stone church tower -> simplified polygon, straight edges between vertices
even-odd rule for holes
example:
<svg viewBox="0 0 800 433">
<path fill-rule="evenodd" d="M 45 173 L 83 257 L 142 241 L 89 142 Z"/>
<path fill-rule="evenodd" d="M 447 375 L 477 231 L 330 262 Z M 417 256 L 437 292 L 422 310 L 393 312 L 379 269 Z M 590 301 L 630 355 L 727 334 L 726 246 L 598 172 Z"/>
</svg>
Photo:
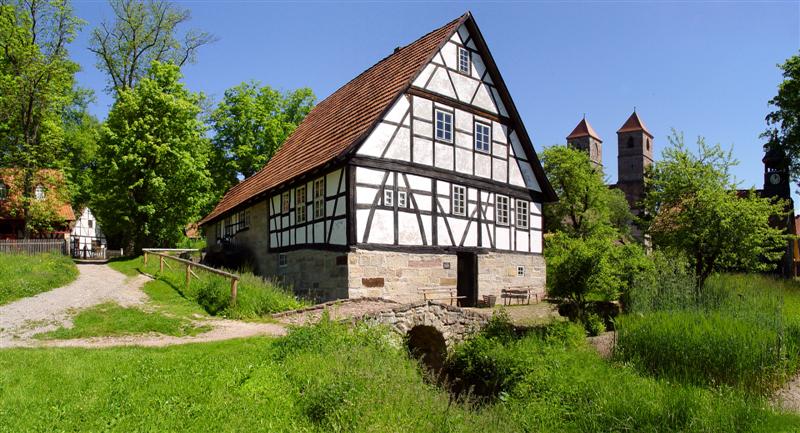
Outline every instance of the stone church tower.
<svg viewBox="0 0 800 433">
<path fill-rule="evenodd" d="M 640 209 L 639 203 L 644 195 L 644 185 L 645 171 L 653 164 L 653 136 L 648 130 L 635 111 L 634 111 L 628 119 L 617 132 L 618 140 L 618 179 L 616 187 L 624 192 L 634 214 L 638 216 Z"/>
<path fill-rule="evenodd" d="M 599 136 L 584 117 L 570 134 L 566 138 L 568 145 L 573 148 L 588 153 L 590 159 L 596 168 L 602 169 L 602 141 Z"/>
</svg>

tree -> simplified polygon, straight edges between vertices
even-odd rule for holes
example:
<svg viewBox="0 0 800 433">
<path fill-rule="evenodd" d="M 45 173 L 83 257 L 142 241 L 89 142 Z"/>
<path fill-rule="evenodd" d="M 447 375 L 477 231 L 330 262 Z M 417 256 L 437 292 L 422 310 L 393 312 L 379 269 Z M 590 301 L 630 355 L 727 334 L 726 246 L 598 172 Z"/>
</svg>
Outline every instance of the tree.
<svg viewBox="0 0 800 433">
<path fill-rule="evenodd" d="M 173 63 L 180 67 L 195 60 L 197 49 L 216 40 L 214 36 L 208 33 L 192 29 L 181 33 L 178 28 L 190 20 L 190 11 L 163 0 L 110 0 L 115 19 L 113 23 L 104 22 L 91 33 L 89 49 L 98 57 L 98 68 L 106 72 L 109 80 L 109 89 L 116 91 L 132 88 L 146 73 L 152 62 Z"/>
<path fill-rule="evenodd" d="M 58 167 L 63 148 L 64 138 L 62 116 L 75 97 L 74 76 L 79 67 L 68 58 L 67 46 L 73 39 L 80 24 L 66 0 L 0 0 L 0 164 L 21 169 L 22 213 L 26 222 L 25 237 L 29 236 L 33 225 L 31 207 L 34 185 L 34 176 L 40 168 Z"/>
<path fill-rule="evenodd" d="M 545 205 L 545 216 L 546 228 L 548 232 L 562 231 L 574 236 L 586 238 L 599 232 L 605 232 L 613 236 L 628 235 L 629 225 L 633 218 L 623 192 L 615 189 L 611 189 L 606 185 L 602 172 L 594 167 L 586 153 L 564 146 L 554 146 L 544 150 L 542 157 L 544 169 L 559 198 L 558 202 Z"/>
<path fill-rule="evenodd" d="M 678 252 L 687 258 L 696 278 L 696 290 L 702 289 L 705 281 L 713 272 L 725 270 L 763 271 L 774 268 L 774 262 L 782 256 L 788 238 L 782 229 L 770 227 L 770 219 L 777 216 L 786 217 L 785 202 L 761 197 L 753 191 L 739 192 L 730 174 L 730 168 L 738 163 L 719 145 L 708 146 L 702 137 L 698 139 L 697 155 L 690 152 L 684 144 L 683 136 L 674 132 L 669 139 L 671 146 L 664 150 L 662 160 L 655 163 L 651 172 L 645 204 L 653 218 L 648 229 L 655 247 Z"/>
<path fill-rule="evenodd" d="M 778 94 L 769 101 L 771 105 L 776 106 L 776 110 L 767 115 L 766 120 L 769 127 L 761 137 L 768 138 L 768 146 L 783 150 L 790 161 L 790 168 L 794 176 L 800 175 L 800 55 L 795 55 L 779 66 L 783 71 L 784 80 L 779 86 Z"/>
<path fill-rule="evenodd" d="M 76 95 L 72 105 L 67 109 L 63 116 L 64 145 L 62 151 L 60 166 L 64 168 L 72 202 L 73 208 L 76 214 L 89 204 L 92 190 L 92 179 L 97 166 L 95 159 L 101 131 L 101 123 L 92 115 L 88 111 L 88 105 L 93 99 L 91 92 L 80 90 Z"/>
<path fill-rule="evenodd" d="M 247 82 L 231 88 L 226 91 L 223 99 L 211 115 L 210 122 L 215 134 L 213 139 L 215 184 L 221 195 L 231 186 L 238 182 L 239 177 L 247 178 L 262 169 L 297 126 L 313 108 L 315 97 L 310 89 L 304 88 L 282 93 L 268 86 L 261 86 L 256 82 Z"/>
<path fill-rule="evenodd" d="M 149 71 L 133 88 L 120 90 L 103 129 L 97 156 L 98 172 L 94 179 L 93 208 L 107 235 L 138 252 L 144 247 L 172 246 L 180 239 L 185 224 L 199 217 L 199 212 L 210 200 L 210 177 L 207 167 L 209 148 L 203 123 L 199 120 L 201 95 L 189 93 L 179 81 L 181 77 L 179 68 L 175 65 L 153 62 Z"/>
</svg>

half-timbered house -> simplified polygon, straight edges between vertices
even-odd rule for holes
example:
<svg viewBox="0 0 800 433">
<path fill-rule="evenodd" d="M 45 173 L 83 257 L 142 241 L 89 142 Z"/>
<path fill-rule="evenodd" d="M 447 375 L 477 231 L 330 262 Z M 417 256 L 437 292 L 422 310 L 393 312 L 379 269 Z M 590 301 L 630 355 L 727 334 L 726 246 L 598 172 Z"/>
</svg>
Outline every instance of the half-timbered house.
<svg viewBox="0 0 800 433">
<path fill-rule="evenodd" d="M 556 199 L 513 101 L 472 15 L 468 13 L 394 52 L 319 103 L 261 171 L 230 189 L 212 212 L 201 221 L 210 246 L 227 239 L 252 251 L 258 273 L 278 277 L 298 290 L 324 299 L 369 296 L 377 296 L 403 301 L 420 299 L 419 288 L 455 287 L 468 306 L 484 295 L 498 295 L 504 287 L 525 287 L 544 290 L 545 264 L 542 255 L 542 203 Z"/>
</svg>

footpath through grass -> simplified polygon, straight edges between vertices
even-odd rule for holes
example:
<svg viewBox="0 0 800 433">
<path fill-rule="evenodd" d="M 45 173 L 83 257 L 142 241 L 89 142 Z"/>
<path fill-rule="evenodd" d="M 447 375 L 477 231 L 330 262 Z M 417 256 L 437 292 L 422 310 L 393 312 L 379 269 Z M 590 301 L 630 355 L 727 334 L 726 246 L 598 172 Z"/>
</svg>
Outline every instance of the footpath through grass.
<svg viewBox="0 0 800 433">
<path fill-rule="evenodd" d="M 201 306 L 208 314 L 219 315 L 235 319 L 249 319 L 262 317 L 272 313 L 290 310 L 302 307 L 304 303 L 293 296 L 288 290 L 249 272 L 236 273 L 242 277 L 239 282 L 237 301 L 235 305 L 231 305 L 230 290 L 230 280 L 201 270 L 196 271 L 200 278 L 192 277 L 190 286 L 187 290 L 185 283 L 185 266 L 176 262 L 169 263 L 174 269 L 165 268 L 163 272 L 159 272 L 158 259 L 151 260 L 146 267 L 141 256 L 136 258 L 109 262 L 109 266 L 129 276 L 137 275 L 141 272 L 156 276 L 161 281 L 169 285 L 174 293 Z"/>
<path fill-rule="evenodd" d="M 17 255 L 0 253 L 0 306 L 21 298 L 28 297 L 68 284 L 77 278 L 78 274 L 77 267 L 69 257 L 57 254 Z"/>
<path fill-rule="evenodd" d="M 64 349 L 13 349 L 0 352 L 0 432 L 54 431 L 323 432 L 339 431 L 356 432 L 565 432 L 660 431 L 709 432 L 735 431 L 788 432 L 800 429 L 800 418 L 771 411 L 762 400 L 732 391 L 716 391 L 649 378 L 629 368 L 620 368 L 606 362 L 585 346 L 581 331 L 568 324 L 557 324 L 559 328 L 517 339 L 486 336 L 460 349 L 451 364 L 466 379 L 475 381 L 483 372 L 503 383 L 499 398 L 479 404 L 455 399 L 444 390 L 426 381 L 415 361 L 408 358 L 401 340 L 383 329 L 360 326 L 354 329 L 327 322 L 298 329 L 283 339 L 260 338 L 162 348 Z"/>
<path fill-rule="evenodd" d="M 634 298 L 634 313 L 617 319 L 618 332 L 616 358 L 629 363 L 644 372 L 684 383 L 718 387 L 733 387 L 752 394 L 767 395 L 783 384 L 797 372 L 800 365 L 800 287 L 798 283 L 757 275 L 718 275 L 708 280 L 702 292 L 696 295 L 692 289 L 661 285 L 656 293 L 642 293 Z"/>
</svg>

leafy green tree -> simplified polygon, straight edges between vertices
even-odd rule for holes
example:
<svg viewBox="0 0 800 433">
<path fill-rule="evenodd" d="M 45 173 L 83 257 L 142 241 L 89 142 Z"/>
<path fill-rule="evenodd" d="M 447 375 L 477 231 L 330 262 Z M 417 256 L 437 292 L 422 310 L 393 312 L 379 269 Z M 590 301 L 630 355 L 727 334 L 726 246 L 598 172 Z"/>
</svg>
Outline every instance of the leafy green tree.
<svg viewBox="0 0 800 433">
<path fill-rule="evenodd" d="M 73 104 L 67 109 L 63 117 L 64 143 L 60 164 L 64 169 L 74 211 L 78 213 L 90 202 L 92 190 L 92 180 L 97 167 L 95 160 L 101 129 L 101 123 L 92 115 L 88 111 L 88 104 L 93 98 L 92 93 L 81 89 L 76 94 Z"/>
<path fill-rule="evenodd" d="M 215 134 L 213 139 L 214 153 L 213 171 L 219 193 L 223 193 L 231 186 L 238 182 L 239 177 L 247 178 L 262 169 L 297 126 L 313 108 L 315 97 L 310 89 L 304 88 L 282 93 L 268 86 L 262 86 L 256 82 L 247 82 L 231 88 L 226 91 L 223 99 L 211 115 L 210 122 Z"/>
<path fill-rule="evenodd" d="M 210 200 L 210 177 L 207 166 L 210 150 L 203 123 L 199 120 L 201 95 L 190 93 L 180 81 L 181 75 L 178 66 L 153 62 L 149 71 L 133 88 L 120 90 L 103 129 L 97 156 L 98 172 L 94 180 L 95 192 L 92 206 L 107 235 L 136 251 L 144 247 L 162 247 L 174 245 L 181 237 L 184 225 L 200 216 L 199 212 Z"/>
<path fill-rule="evenodd" d="M 671 146 L 664 150 L 662 157 L 652 168 L 645 204 L 653 218 L 648 229 L 655 247 L 678 252 L 687 258 L 696 278 L 696 288 L 701 290 L 705 281 L 713 272 L 727 270 L 763 271 L 774 268 L 774 262 L 782 256 L 788 237 L 784 231 L 770 226 L 771 217 L 786 217 L 785 202 L 760 197 L 754 190 L 740 194 L 730 174 L 730 168 L 736 164 L 729 151 L 723 150 L 720 145 L 707 145 L 702 137 L 698 139 L 698 149 L 696 155 L 686 148 L 683 136 L 674 132 L 670 139 Z"/>
<path fill-rule="evenodd" d="M 114 23 L 104 22 L 92 31 L 89 50 L 96 54 L 98 60 L 97 67 L 108 74 L 109 89 L 116 91 L 132 88 L 147 72 L 152 62 L 172 63 L 180 67 L 195 60 L 197 49 L 216 40 L 210 33 L 194 30 L 180 31 L 180 27 L 191 19 L 189 9 L 181 8 L 168 1 L 160 0 L 111 0 L 110 4 L 115 18 Z"/>
<path fill-rule="evenodd" d="M 777 108 L 766 117 L 769 127 L 762 136 L 768 139 L 768 145 L 773 148 L 781 149 L 790 158 L 790 168 L 794 176 L 800 175 L 800 55 L 795 55 L 787 60 L 784 64 L 780 66 L 783 71 L 784 80 L 779 86 L 778 94 L 768 102 Z"/>
<path fill-rule="evenodd" d="M 559 198 L 558 202 L 545 204 L 545 213 L 546 231 L 551 232 L 563 231 L 571 235 L 585 238 L 602 232 L 611 236 L 628 234 L 630 224 L 633 218 L 623 192 L 607 186 L 602 172 L 594 167 L 586 153 L 566 146 L 553 146 L 544 150 L 542 157 L 544 169 Z"/>
<path fill-rule="evenodd" d="M 22 216 L 26 222 L 25 237 L 29 236 L 34 225 L 32 208 L 35 176 L 40 168 L 58 168 L 63 154 L 64 136 L 62 117 L 75 98 L 75 74 L 79 69 L 78 65 L 69 59 L 67 46 L 74 38 L 81 23 L 73 14 L 67 0 L 0 0 L 0 164 L 21 170 Z"/>
</svg>

